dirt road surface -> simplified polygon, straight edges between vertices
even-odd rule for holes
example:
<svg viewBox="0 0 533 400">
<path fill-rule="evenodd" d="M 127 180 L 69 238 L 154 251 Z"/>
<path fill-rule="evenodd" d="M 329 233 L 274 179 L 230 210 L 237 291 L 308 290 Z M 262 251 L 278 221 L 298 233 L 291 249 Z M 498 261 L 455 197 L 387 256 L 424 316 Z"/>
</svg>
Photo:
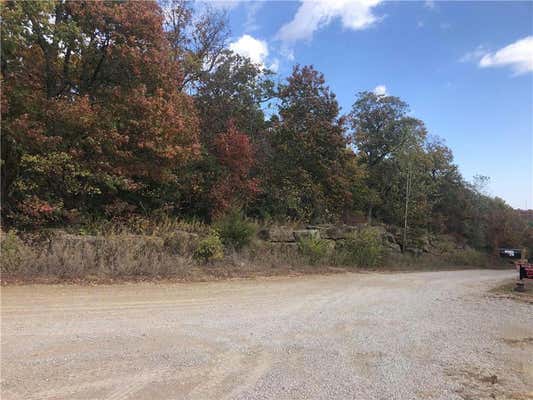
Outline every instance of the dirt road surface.
<svg viewBox="0 0 533 400">
<path fill-rule="evenodd" d="M 115 400 L 144 399 L 388 399 L 533 399 L 533 305 L 495 296 L 487 290 L 516 275 L 513 271 L 464 271 L 388 274 L 348 274 L 186 284 L 128 284 L 90 287 L 78 286 L 11 286 L 2 288 L 1 325 L 1 399 L 92 399 Z"/>
</svg>

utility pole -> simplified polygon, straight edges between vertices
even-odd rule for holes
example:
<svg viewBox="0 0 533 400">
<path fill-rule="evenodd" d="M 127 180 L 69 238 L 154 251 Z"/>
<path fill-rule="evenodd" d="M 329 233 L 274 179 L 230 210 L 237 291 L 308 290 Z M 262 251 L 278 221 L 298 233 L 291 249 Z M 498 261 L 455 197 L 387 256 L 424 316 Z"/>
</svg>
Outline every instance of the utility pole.
<svg viewBox="0 0 533 400">
<path fill-rule="evenodd" d="M 411 170 L 411 162 L 409 162 L 408 167 L 406 183 L 405 206 L 404 221 L 403 244 L 402 248 L 402 252 L 405 252 L 407 242 L 408 216 L 409 199 L 411 190 L 411 179 L 412 175 Z"/>
</svg>

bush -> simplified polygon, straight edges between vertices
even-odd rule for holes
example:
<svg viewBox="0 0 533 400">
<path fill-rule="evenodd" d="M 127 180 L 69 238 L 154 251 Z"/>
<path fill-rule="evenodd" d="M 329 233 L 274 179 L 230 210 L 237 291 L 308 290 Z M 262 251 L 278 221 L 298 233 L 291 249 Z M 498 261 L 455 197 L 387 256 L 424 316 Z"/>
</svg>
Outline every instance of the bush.
<svg viewBox="0 0 533 400">
<path fill-rule="evenodd" d="M 383 247 L 379 231 L 374 228 L 366 228 L 358 233 L 342 241 L 337 244 L 337 263 L 344 265 L 348 265 L 360 267 L 374 267 L 380 265 L 383 255 Z"/>
<path fill-rule="evenodd" d="M 466 249 L 464 250 L 459 250 L 452 252 L 445 257 L 446 261 L 450 264 L 456 266 L 462 266 L 485 267 L 491 265 L 491 262 L 489 254 L 481 252 L 477 250 L 471 249 Z"/>
<path fill-rule="evenodd" d="M 1 273 L 14 273 L 18 271 L 28 255 L 30 250 L 18 236 L 15 231 L 12 230 L 2 236 L 0 248 L 1 258 Z"/>
<path fill-rule="evenodd" d="M 223 258 L 224 254 L 222 241 L 217 233 L 213 232 L 199 242 L 199 243 L 193 254 L 194 259 L 206 263 L 212 261 L 219 260 Z"/>
<path fill-rule="evenodd" d="M 216 228 L 220 236 L 221 241 L 226 246 L 238 250 L 242 249 L 244 247 L 249 245 L 256 232 L 256 228 L 254 224 L 246 220 L 240 212 L 233 210 L 217 221 Z"/>
<path fill-rule="evenodd" d="M 327 256 L 329 252 L 330 247 L 327 241 L 317 237 L 311 236 L 312 237 L 302 238 L 298 241 L 298 249 L 301 254 L 305 257 L 310 264 L 316 264 L 324 260 Z"/>
</svg>

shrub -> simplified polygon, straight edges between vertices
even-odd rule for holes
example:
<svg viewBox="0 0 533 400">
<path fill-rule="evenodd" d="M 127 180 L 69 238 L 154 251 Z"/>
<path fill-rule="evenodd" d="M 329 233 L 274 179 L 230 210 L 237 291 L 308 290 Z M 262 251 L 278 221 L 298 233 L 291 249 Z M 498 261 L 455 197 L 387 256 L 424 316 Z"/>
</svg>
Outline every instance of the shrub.
<svg viewBox="0 0 533 400">
<path fill-rule="evenodd" d="M 4 273 L 13 273 L 18 272 L 30 250 L 17 235 L 15 231 L 11 230 L 2 237 L 0 248 L 1 258 L 1 271 Z"/>
<path fill-rule="evenodd" d="M 327 256 L 329 252 L 330 247 L 327 241 L 317 237 L 311 236 L 312 237 L 302 238 L 298 241 L 298 249 L 301 254 L 305 257 L 310 264 L 316 264 L 324 260 Z"/>
<path fill-rule="evenodd" d="M 340 264 L 347 265 L 351 265 L 359 267 L 373 267 L 377 266 L 381 263 L 383 254 L 383 247 L 379 231 L 374 228 L 365 228 L 358 233 L 342 241 L 337 244 L 337 260 Z"/>
<path fill-rule="evenodd" d="M 477 250 L 471 249 L 466 249 L 464 250 L 459 250 L 452 252 L 445 257 L 446 260 L 449 264 L 457 266 L 464 266 L 485 267 L 491 264 L 490 256 L 486 253 L 481 252 Z"/>
<path fill-rule="evenodd" d="M 198 245 L 194 252 L 193 256 L 195 260 L 200 261 L 206 263 L 210 261 L 213 261 L 222 259 L 224 255 L 223 246 L 222 242 L 218 234 L 214 232 L 212 232 L 198 243 Z"/>
<path fill-rule="evenodd" d="M 216 228 L 220 236 L 221 241 L 226 247 L 230 247 L 237 250 L 249 245 L 256 232 L 256 228 L 255 225 L 242 216 L 240 212 L 233 210 L 217 221 Z"/>
</svg>

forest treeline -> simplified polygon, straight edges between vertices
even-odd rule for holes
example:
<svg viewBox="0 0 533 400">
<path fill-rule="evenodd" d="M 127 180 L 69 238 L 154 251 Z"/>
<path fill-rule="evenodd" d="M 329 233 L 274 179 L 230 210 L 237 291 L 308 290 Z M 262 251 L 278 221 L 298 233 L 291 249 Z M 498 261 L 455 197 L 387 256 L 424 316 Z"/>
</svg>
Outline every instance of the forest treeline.
<svg viewBox="0 0 533 400">
<path fill-rule="evenodd" d="M 427 232 L 450 233 L 466 239 L 475 248 L 494 249 L 501 246 L 533 246 L 533 228 L 502 200 L 483 194 L 483 177 L 470 184 L 461 176 L 450 149 L 440 140 L 429 135 L 423 122 L 411 115 L 408 105 L 398 97 L 363 91 L 355 94 L 352 109 L 342 115 L 334 93 L 328 87 L 322 74 L 311 66 L 295 65 L 290 76 L 283 78 L 228 49 L 229 28 L 224 13 L 207 8 L 199 10 L 187 2 L 6 1 L 1 4 L 2 216 L 4 226 L 25 229 L 59 226 L 103 219 L 120 221 L 135 215 L 169 214 L 183 219 L 194 218 L 209 222 L 234 209 L 259 220 L 296 220 L 315 223 L 369 219 L 403 227 L 406 219 L 410 239 Z"/>
</svg>

